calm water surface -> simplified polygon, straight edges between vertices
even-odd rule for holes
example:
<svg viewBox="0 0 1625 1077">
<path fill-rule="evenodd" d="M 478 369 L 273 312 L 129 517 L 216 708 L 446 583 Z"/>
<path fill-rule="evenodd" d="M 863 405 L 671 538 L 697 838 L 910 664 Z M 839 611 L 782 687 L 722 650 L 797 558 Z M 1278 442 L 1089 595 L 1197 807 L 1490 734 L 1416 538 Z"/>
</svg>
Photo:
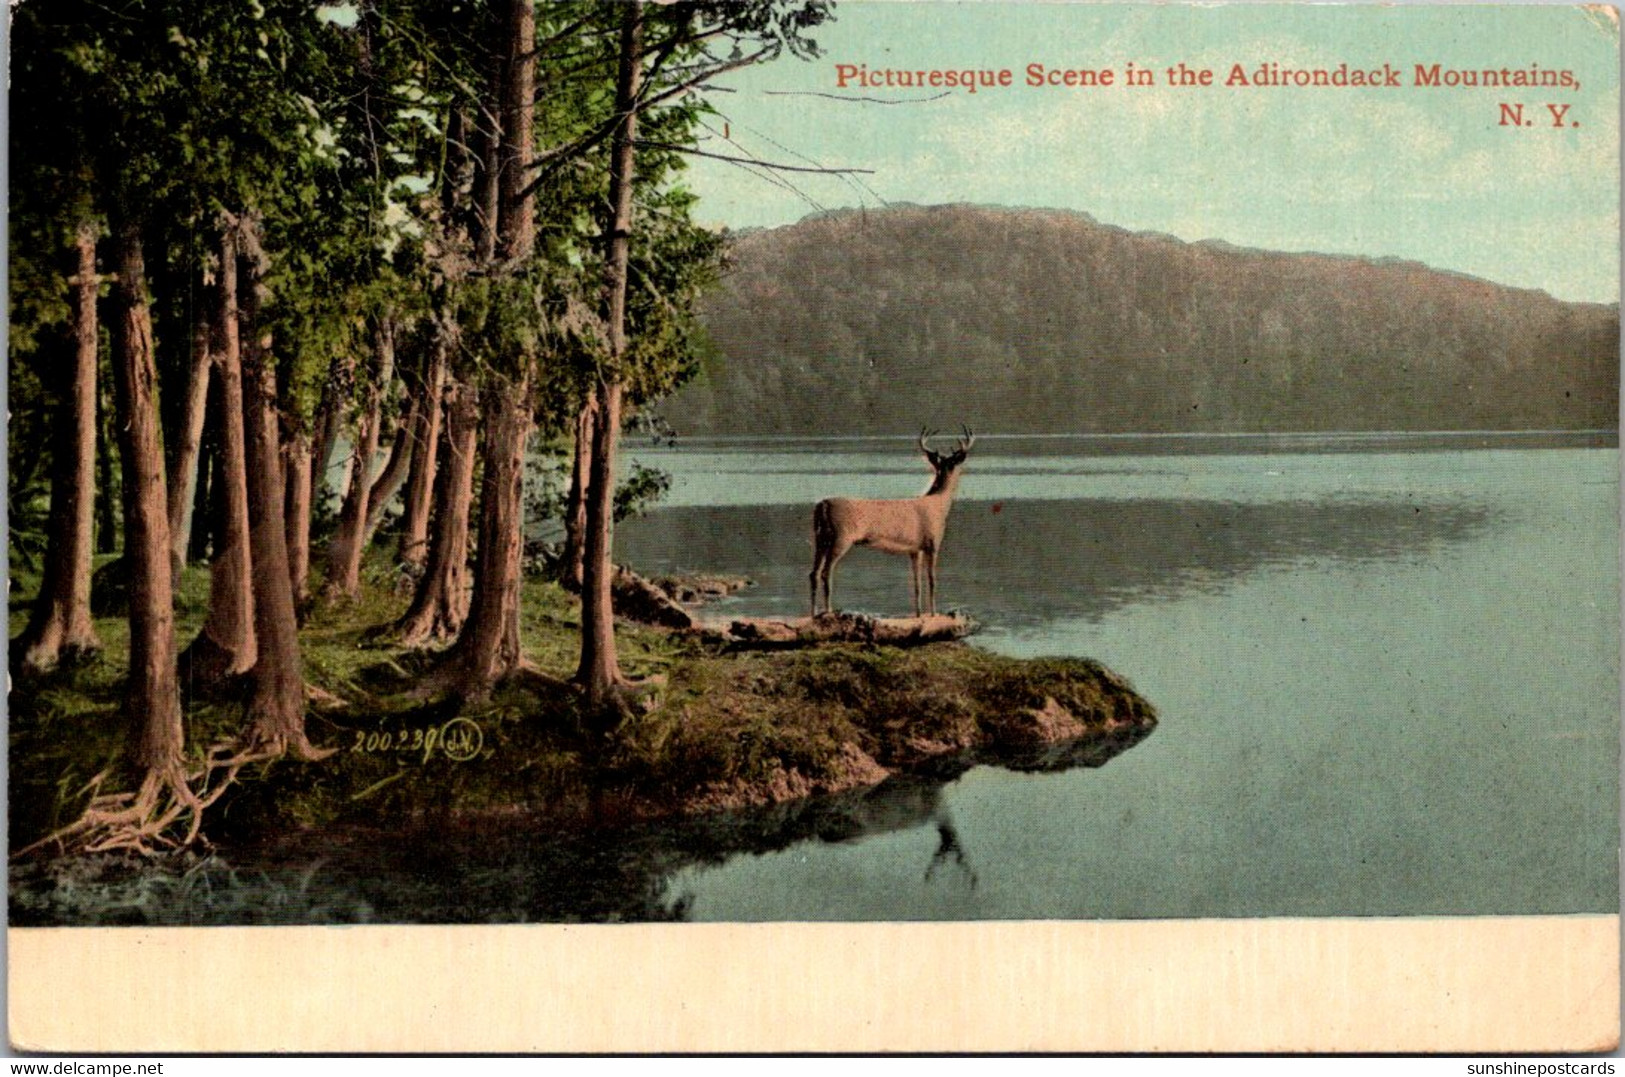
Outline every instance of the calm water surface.
<svg viewBox="0 0 1625 1077">
<path fill-rule="evenodd" d="M 1094 656 L 1125 676 L 1160 710 L 1161 725 L 1140 743 L 1106 746 L 1097 767 L 1041 776 L 976 767 L 952 782 L 903 779 L 862 794 L 616 833 L 439 832 L 402 839 L 361 831 L 329 832 L 260 854 L 245 850 L 131 898 L 131 923 L 153 915 L 210 922 L 1091 918 L 1563 913 L 1617 909 L 1619 689 L 1618 454 L 1613 438 L 1354 437 L 981 439 L 965 475 L 941 559 L 940 598 L 986 625 L 975 644 L 1009 654 Z M 673 449 L 630 445 L 628 456 L 674 474 L 667 505 L 620 530 L 618 556 L 646 571 L 701 570 L 748 574 L 758 583 L 712 612 L 795 614 L 805 609 L 812 503 L 823 496 L 910 497 L 928 477 L 907 441 L 688 441 Z M 845 608 L 899 614 L 909 606 L 906 561 L 858 549 L 838 569 L 836 601 Z M 51 919 L 14 896 L 13 922 Z"/>
<path fill-rule="evenodd" d="M 932 821 L 949 821 L 961 858 L 940 858 L 941 828 L 928 823 L 845 844 L 811 843 L 674 874 L 663 891 L 696 919 L 1135 917 L 1555 913 L 1617 909 L 1619 695 L 1618 456 L 1616 448 L 1529 448 L 1512 438 L 1356 438 L 1333 439 L 1016 440 L 979 441 L 952 516 L 941 564 L 940 597 L 986 624 L 977 644 L 1012 655 L 1087 654 L 1127 676 L 1161 711 L 1156 733 L 1100 769 L 1033 777 L 979 768 L 942 790 Z M 823 495 L 909 497 L 923 488 L 924 466 L 900 443 L 718 443 L 634 454 L 676 475 L 670 507 L 622 530 L 623 556 L 648 569 L 708 568 L 747 573 L 759 584 L 729 603 L 738 612 L 787 613 L 803 609 L 810 556 L 808 505 Z M 857 550 L 840 565 L 836 595 L 843 608 L 902 613 L 908 606 L 906 560 Z"/>
</svg>

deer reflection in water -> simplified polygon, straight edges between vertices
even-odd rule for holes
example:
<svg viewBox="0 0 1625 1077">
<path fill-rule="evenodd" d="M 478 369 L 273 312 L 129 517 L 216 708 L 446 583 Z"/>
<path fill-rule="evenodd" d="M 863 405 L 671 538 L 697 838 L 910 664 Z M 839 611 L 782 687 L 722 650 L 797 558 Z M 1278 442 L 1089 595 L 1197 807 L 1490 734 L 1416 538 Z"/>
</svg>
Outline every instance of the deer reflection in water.
<svg viewBox="0 0 1625 1077">
<path fill-rule="evenodd" d="M 978 876 L 968 863 L 956 829 L 950 817 L 943 811 L 937 818 L 939 844 L 925 872 L 924 881 L 929 884 L 937 870 L 950 862 L 962 871 L 972 891 L 977 888 Z"/>
<path fill-rule="evenodd" d="M 850 842 L 882 833 L 904 831 L 927 825 L 935 825 L 938 843 L 926 867 L 922 881 L 929 885 L 941 869 L 951 865 L 974 891 L 979 878 L 967 859 L 966 851 L 944 798 L 948 783 L 937 777 L 898 775 L 858 796 L 843 813 L 843 833 L 827 827 L 818 835 L 826 841 Z"/>
</svg>

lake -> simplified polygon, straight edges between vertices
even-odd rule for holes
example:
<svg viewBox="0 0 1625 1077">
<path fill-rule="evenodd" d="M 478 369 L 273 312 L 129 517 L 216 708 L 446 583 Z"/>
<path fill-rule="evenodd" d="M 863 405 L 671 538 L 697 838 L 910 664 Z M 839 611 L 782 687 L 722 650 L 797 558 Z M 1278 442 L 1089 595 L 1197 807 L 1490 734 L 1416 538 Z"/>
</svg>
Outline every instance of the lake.
<svg viewBox="0 0 1625 1077">
<path fill-rule="evenodd" d="M 346 827 L 203 859 L 181 875 L 136 874 L 102 901 L 102 922 L 234 923 L 693 920 L 858 920 L 1457 915 L 1603 912 L 1617 909 L 1619 698 L 1618 448 L 1614 435 L 1473 435 L 1226 437 L 980 438 L 966 470 L 940 559 L 939 606 L 964 609 L 984 626 L 973 644 L 1008 654 L 1093 656 L 1133 682 L 1162 719 L 1149 737 L 1105 744 L 1089 768 L 1037 776 L 978 766 L 949 781 L 905 777 L 870 790 L 754 811 L 611 831 L 530 831 L 508 820 L 399 835 Z M 822 496 L 905 497 L 920 493 L 929 474 L 908 440 L 687 440 L 668 448 L 630 438 L 625 456 L 673 475 L 667 501 L 618 533 L 617 557 L 646 572 L 709 571 L 750 575 L 756 585 L 712 607 L 709 614 L 799 614 L 807 608 L 811 505 Z M 856 549 L 839 566 L 834 597 L 843 609 L 898 615 L 909 610 L 907 560 Z M 54 922 L 49 893 L 35 896 L 27 881 L 13 892 L 12 923 Z"/>
<path fill-rule="evenodd" d="M 1345 435 L 1259 438 L 981 438 L 965 473 L 940 559 L 940 605 L 963 608 L 986 626 L 975 643 L 1011 655 L 1086 654 L 1129 678 L 1162 717 L 1154 734 L 1100 769 L 1033 777 L 977 768 L 943 789 L 932 819 L 950 820 L 961 859 L 948 871 L 935 856 L 944 840 L 930 822 L 855 842 L 812 843 L 675 873 L 664 889 L 695 919 L 1095 918 L 1563 913 L 1617 909 L 1619 691 L 1618 450 L 1583 437 Z M 633 449 L 630 456 L 674 474 L 668 506 L 622 529 L 621 557 L 649 571 L 706 569 L 749 574 L 758 585 L 726 603 L 729 612 L 779 614 L 804 610 L 811 550 L 809 506 L 822 496 L 907 497 L 921 492 L 928 473 L 907 442 L 686 442 L 676 450 Z M 882 614 L 908 611 L 907 560 L 857 549 L 840 564 L 837 605 Z"/>
</svg>

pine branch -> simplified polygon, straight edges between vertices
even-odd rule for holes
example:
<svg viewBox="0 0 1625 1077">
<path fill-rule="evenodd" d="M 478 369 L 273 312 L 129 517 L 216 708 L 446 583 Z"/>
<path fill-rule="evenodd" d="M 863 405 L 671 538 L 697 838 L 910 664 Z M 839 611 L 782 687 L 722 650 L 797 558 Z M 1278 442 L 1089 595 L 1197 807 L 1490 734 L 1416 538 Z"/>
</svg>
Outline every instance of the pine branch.
<svg viewBox="0 0 1625 1077">
<path fill-rule="evenodd" d="M 766 161 L 750 157 L 742 157 L 713 153 L 673 143 L 638 140 L 636 145 L 643 148 L 661 149 L 733 163 L 788 172 L 810 173 L 840 175 L 847 174 L 874 174 L 874 169 L 802 166 Z"/>
<path fill-rule="evenodd" d="M 528 166 L 539 170 L 539 174 L 524 190 L 522 197 L 528 197 L 537 191 L 565 161 L 574 159 L 590 151 L 611 135 L 623 118 L 619 114 L 611 116 L 592 131 L 574 141 L 539 154 Z M 717 65 L 701 74 L 670 87 L 657 94 L 640 99 L 634 107 L 639 111 L 643 111 L 690 90 L 724 73 L 755 63 L 770 54 L 771 50 L 764 48 L 752 54 Z"/>
</svg>

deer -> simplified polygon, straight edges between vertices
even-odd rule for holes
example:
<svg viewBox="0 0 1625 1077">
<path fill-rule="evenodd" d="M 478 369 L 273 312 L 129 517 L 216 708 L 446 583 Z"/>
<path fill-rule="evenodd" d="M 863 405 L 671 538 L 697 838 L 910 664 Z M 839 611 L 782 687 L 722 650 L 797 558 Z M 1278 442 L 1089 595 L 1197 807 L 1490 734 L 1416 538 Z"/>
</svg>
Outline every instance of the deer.
<svg viewBox="0 0 1625 1077">
<path fill-rule="evenodd" d="M 853 546 L 865 546 L 883 552 L 909 556 L 911 563 L 911 591 L 914 615 L 936 614 L 936 579 L 938 555 L 959 476 L 975 441 L 974 433 L 962 425 L 962 435 L 952 452 L 936 452 L 926 443 L 936 432 L 922 429 L 915 444 L 934 472 L 926 493 L 913 499 L 877 500 L 834 498 L 818 501 L 813 513 L 814 565 L 809 577 L 813 618 L 818 617 L 821 591 L 824 612 L 832 613 L 832 583 L 835 566 Z"/>
</svg>

